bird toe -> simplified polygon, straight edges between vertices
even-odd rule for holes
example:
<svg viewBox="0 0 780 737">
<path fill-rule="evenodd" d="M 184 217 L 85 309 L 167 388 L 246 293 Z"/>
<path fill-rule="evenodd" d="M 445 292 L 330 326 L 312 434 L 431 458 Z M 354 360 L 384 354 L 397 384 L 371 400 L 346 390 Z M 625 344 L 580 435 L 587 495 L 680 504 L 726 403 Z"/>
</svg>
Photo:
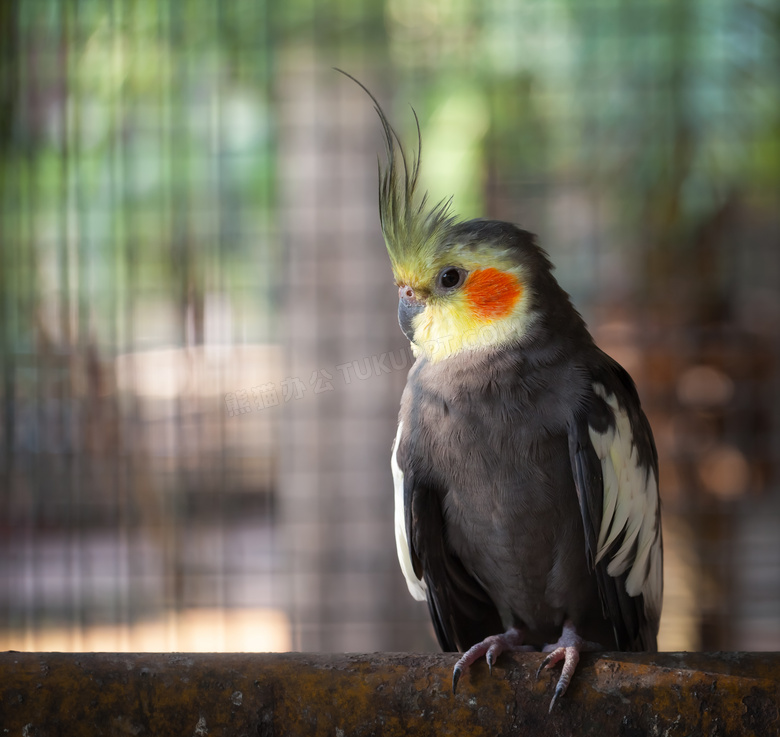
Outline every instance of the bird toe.
<svg viewBox="0 0 780 737">
<path fill-rule="evenodd" d="M 558 662 L 565 657 L 565 647 L 557 647 L 557 648 L 548 653 L 548 655 L 544 658 L 537 671 L 536 675 L 537 679 L 539 678 L 543 669 L 547 668 L 551 668 Z"/>
<path fill-rule="evenodd" d="M 587 641 L 580 637 L 573 623 L 568 619 L 564 624 L 563 630 L 558 642 L 551 645 L 547 645 L 542 649 L 548 653 L 537 670 L 538 679 L 543 669 L 550 669 L 559 662 L 563 661 L 562 672 L 557 682 L 555 690 L 549 709 L 551 712 L 560 697 L 566 692 L 579 661 L 581 652 L 595 651 L 603 649 L 598 643 Z"/>
<path fill-rule="evenodd" d="M 461 676 L 471 665 L 484 656 L 491 674 L 496 659 L 505 651 L 518 651 L 529 649 L 522 644 L 523 638 L 523 632 L 515 628 L 511 628 L 502 634 L 489 636 L 466 651 L 456 663 L 453 670 L 453 694 Z"/>
</svg>

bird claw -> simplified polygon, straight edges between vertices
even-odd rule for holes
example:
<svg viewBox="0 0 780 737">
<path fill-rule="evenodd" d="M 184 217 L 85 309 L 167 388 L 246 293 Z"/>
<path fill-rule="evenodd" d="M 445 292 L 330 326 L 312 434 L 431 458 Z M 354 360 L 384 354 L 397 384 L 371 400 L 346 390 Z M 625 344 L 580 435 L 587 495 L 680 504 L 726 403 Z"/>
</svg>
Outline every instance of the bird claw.
<svg viewBox="0 0 780 737">
<path fill-rule="evenodd" d="M 557 682 L 554 694 L 549 707 L 549 713 L 551 713 L 559 697 L 565 694 L 580 658 L 580 653 L 595 650 L 602 649 L 598 643 L 585 641 L 577 633 L 573 623 L 567 620 L 564 625 L 562 634 L 558 642 L 545 648 L 551 650 L 541 663 L 537 671 L 536 677 L 539 678 L 543 669 L 549 669 L 562 660 L 564 661 L 561 674 Z"/>
<path fill-rule="evenodd" d="M 559 682 L 557 685 L 552 699 L 548 710 L 548 714 L 551 714 L 558 698 L 560 696 L 564 694 L 568 685 L 563 685 Z"/>
<path fill-rule="evenodd" d="M 485 656 L 491 675 L 496 658 L 505 651 L 518 651 L 526 649 L 522 644 L 523 632 L 515 628 L 511 628 L 502 634 L 490 636 L 473 646 L 461 656 L 454 667 L 453 672 L 453 695 L 462 674 L 475 662 L 481 657 Z"/>
<path fill-rule="evenodd" d="M 545 647 L 547 654 L 537 669 L 536 678 L 539 679 L 543 670 L 551 668 L 559 662 L 563 660 L 563 667 L 550 703 L 549 712 L 551 713 L 559 698 L 565 694 L 579 661 L 581 652 L 602 649 L 597 643 L 589 642 L 580 637 L 571 621 L 567 620 L 564 624 L 562 633 L 557 643 Z M 524 635 L 523 631 L 515 628 L 511 628 L 502 634 L 490 636 L 473 646 L 462 655 L 453 668 L 452 683 L 452 692 L 456 693 L 457 686 L 464 672 L 480 658 L 484 656 L 491 674 L 496 660 L 504 651 L 526 651 L 533 648 L 522 644 Z"/>
<path fill-rule="evenodd" d="M 572 645 L 560 646 L 546 656 L 537 670 L 537 679 L 539 678 L 543 669 L 552 667 L 563 659 L 564 662 L 562 672 L 557 682 L 554 694 L 548 710 L 550 714 L 559 697 L 565 693 L 568 687 L 579 660 L 581 646 L 573 643 Z"/>
<path fill-rule="evenodd" d="M 456 692 L 456 688 L 462 674 L 462 670 L 457 664 L 453 670 L 452 681 L 452 690 L 453 696 Z"/>
<path fill-rule="evenodd" d="M 544 659 L 537 670 L 536 675 L 537 680 L 540 678 L 542 670 L 551 662 L 552 658 L 552 654 L 548 654 Z"/>
</svg>

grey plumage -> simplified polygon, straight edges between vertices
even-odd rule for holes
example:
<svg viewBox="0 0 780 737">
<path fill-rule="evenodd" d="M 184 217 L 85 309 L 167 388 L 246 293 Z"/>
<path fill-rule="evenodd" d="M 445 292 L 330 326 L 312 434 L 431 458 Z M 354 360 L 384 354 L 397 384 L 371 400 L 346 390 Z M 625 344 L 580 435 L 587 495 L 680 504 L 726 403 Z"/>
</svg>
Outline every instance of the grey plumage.
<svg viewBox="0 0 780 737">
<path fill-rule="evenodd" d="M 650 430 L 629 375 L 594 344 L 583 322 L 552 275 L 548 259 L 530 234 L 503 223 L 473 221 L 454 227 L 448 237 L 459 242 L 491 240 L 496 248 L 509 249 L 532 276 L 534 322 L 525 336 L 514 345 L 464 352 L 434 364 L 422 355 L 410 371 L 401 406 L 397 463 L 403 472 L 406 531 L 416 575 L 427 583 L 429 608 L 442 649 L 463 651 L 480 640 L 515 625 L 526 628 L 526 643 L 539 647 L 555 641 L 565 619 L 571 618 L 584 638 L 598 642 L 608 649 L 655 650 L 659 616 L 646 610 L 644 596 L 628 596 L 625 587 L 626 572 L 614 578 L 607 573 L 609 553 L 595 564 L 603 501 L 601 469 L 589 435 L 589 428 L 602 433 L 616 422 L 611 407 L 594 390 L 594 384 L 605 387 L 628 413 L 642 468 L 657 476 L 657 457 Z M 654 522 L 660 544 L 660 519 Z"/>
<path fill-rule="evenodd" d="M 440 646 L 465 652 L 454 668 L 453 689 L 462 672 L 484 655 L 490 667 L 500 653 L 530 646 L 550 653 L 539 669 L 565 661 L 551 706 L 566 689 L 582 651 L 590 649 L 656 650 L 663 586 L 657 455 L 650 427 L 629 374 L 595 345 L 584 323 L 553 276 L 550 261 L 531 234 L 511 224 L 485 220 L 456 222 L 447 199 L 428 209 L 425 196 L 416 197 L 422 141 L 410 163 L 377 100 L 369 91 L 383 125 L 388 162 L 380 171 L 380 220 L 399 294 L 399 321 L 417 356 L 404 391 L 391 461 L 395 485 L 395 525 L 398 559 L 412 596 L 427 602 Z"/>
</svg>

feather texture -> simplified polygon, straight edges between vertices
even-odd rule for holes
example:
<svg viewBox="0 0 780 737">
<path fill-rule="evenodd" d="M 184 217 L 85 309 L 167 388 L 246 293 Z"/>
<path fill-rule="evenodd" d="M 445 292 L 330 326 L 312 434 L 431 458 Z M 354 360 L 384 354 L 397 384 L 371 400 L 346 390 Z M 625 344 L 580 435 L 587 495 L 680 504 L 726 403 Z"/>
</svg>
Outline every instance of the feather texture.
<svg viewBox="0 0 780 737">
<path fill-rule="evenodd" d="M 399 422 L 397 434 L 392 447 L 391 464 L 394 486 L 394 518 L 395 536 L 398 560 L 411 595 L 418 601 L 426 601 L 427 587 L 424 581 L 416 576 L 412 562 L 409 542 L 407 537 L 404 504 L 404 474 L 399 465 L 397 457 L 398 448 L 403 428 L 403 422 Z"/>
<path fill-rule="evenodd" d="M 588 413 L 578 418 L 570 430 L 572 465 L 586 536 L 587 554 L 596 572 L 602 604 L 606 615 L 613 623 L 619 647 L 626 649 L 655 649 L 662 602 L 662 545 L 658 483 L 657 456 L 648 422 L 641 410 L 634 385 L 627 373 L 606 355 L 604 365 L 593 381 Z"/>
<path fill-rule="evenodd" d="M 607 571 L 613 578 L 627 572 L 626 593 L 633 597 L 642 595 L 648 616 L 656 618 L 660 615 L 662 592 L 660 570 L 662 564 L 659 516 L 659 503 L 656 468 L 640 463 L 629 415 L 625 408 L 620 406 L 615 394 L 610 394 L 602 384 L 594 384 L 594 392 L 607 403 L 614 415 L 614 426 L 603 434 L 589 427 L 589 435 L 601 463 L 604 482 L 604 510 L 599 531 L 595 562 L 608 557 Z"/>
</svg>

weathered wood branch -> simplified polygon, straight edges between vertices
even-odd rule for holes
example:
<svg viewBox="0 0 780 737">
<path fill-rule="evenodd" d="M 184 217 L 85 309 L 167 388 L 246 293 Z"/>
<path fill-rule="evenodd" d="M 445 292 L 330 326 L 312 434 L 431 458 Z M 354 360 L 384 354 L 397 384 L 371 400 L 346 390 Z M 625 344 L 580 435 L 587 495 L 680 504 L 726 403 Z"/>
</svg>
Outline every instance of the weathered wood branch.
<svg viewBox="0 0 780 737">
<path fill-rule="evenodd" d="M 780 653 L 685 653 L 639 654 L 613 653 L 584 655 L 567 694 L 547 714 L 557 672 L 535 676 L 541 654 L 502 655 L 491 677 L 482 662 L 462 679 L 455 697 L 451 692 L 451 670 L 456 658 L 453 654 L 73 654 L 9 652 L 0 654 L 0 734 L 33 736 L 64 735 L 210 735 L 345 735 L 595 735 L 599 737 L 653 735 L 780 735 Z"/>
</svg>

